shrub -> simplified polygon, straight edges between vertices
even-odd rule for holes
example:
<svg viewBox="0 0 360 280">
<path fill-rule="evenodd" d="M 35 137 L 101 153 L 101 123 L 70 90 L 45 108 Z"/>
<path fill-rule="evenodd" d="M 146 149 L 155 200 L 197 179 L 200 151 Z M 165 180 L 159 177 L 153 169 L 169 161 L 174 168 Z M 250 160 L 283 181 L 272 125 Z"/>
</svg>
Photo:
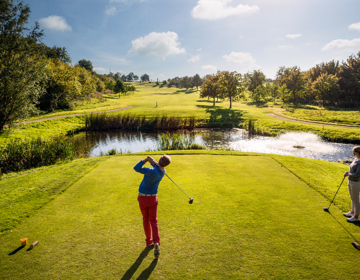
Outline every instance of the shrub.
<svg viewBox="0 0 360 280">
<path fill-rule="evenodd" d="M 69 139 L 58 138 L 49 140 L 45 140 L 40 137 L 28 140 L 15 139 L 6 146 L 0 149 L 0 167 L 3 173 L 6 173 L 14 171 L 16 172 L 36 167 L 50 165 L 62 160 L 73 160 L 77 153 L 73 144 Z"/>
</svg>

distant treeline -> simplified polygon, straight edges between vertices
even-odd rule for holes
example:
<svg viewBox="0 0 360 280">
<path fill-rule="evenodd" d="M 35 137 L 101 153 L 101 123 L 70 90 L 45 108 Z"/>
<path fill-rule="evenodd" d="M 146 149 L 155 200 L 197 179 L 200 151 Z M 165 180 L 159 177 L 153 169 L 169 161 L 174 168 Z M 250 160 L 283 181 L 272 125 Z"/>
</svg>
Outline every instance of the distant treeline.
<svg viewBox="0 0 360 280">
<path fill-rule="evenodd" d="M 264 73 L 260 70 L 254 70 L 243 75 L 237 72 L 219 71 L 215 74 L 206 76 L 201 89 L 200 98 L 213 98 L 213 104 L 215 107 L 215 99 L 229 99 L 231 109 L 231 100 L 245 98 L 249 98 L 256 102 L 267 101 L 271 100 L 275 103 L 280 98 L 284 103 L 317 105 L 321 106 L 356 107 L 360 107 L 360 52 L 356 55 L 351 55 L 346 61 L 341 63 L 334 60 L 327 63 L 321 63 L 312 68 L 307 71 L 301 71 L 299 67 L 280 67 L 275 80 L 266 79 Z"/>
</svg>

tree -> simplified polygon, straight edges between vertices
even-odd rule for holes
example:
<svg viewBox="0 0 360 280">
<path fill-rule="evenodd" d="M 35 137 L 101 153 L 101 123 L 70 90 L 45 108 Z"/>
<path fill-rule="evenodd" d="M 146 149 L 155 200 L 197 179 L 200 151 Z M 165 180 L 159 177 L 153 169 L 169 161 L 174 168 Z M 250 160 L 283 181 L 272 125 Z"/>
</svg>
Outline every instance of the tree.
<svg viewBox="0 0 360 280">
<path fill-rule="evenodd" d="M 280 67 L 277 73 L 277 80 L 280 86 L 286 84 L 287 89 L 288 89 L 291 94 L 294 106 L 295 105 L 296 105 L 298 100 L 302 95 L 305 83 L 305 81 L 302 74 L 300 69 L 296 66 L 295 66 L 291 68 Z"/>
<path fill-rule="evenodd" d="M 279 95 L 279 88 L 276 84 L 272 83 L 267 83 L 269 84 L 266 84 L 265 90 L 267 91 L 267 95 L 271 97 L 275 105 L 276 102 L 276 99 Z"/>
<path fill-rule="evenodd" d="M 199 75 L 200 74 L 196 74 L 193 78 L 193 83 L 196 87 L 198 91 L 198 87 L 201 86 L 202 82 L 202 80 Z"/>
<path fill-rule="evenodd" d="M 38 23 L 31 29 L 26 28 L 30 14 L 30 8 L 21 2 L 15 5 L 13 0 L 1 0 L 0 3 L 0 130 L 1 132 L 6 124 L 10 125 L 19 120 L 27 118 L 36 110 L 36 105 L 40 96 L 43 94 L 44 90 L 41 83 L 46 79 L 44 68 L 46 64 L 43 50 L 39 46 L 39 42 L 44 34 L 39 29 Z"/>
<path fill-rule="evenodd" d="M 251 97 L 255 102 L 259 102 L 261 99 L 265 99 L 266 95 L 266 90 L 264 86 L 262 85 L 258 85 L 256 89 L 250 92 Z"/>
<path fill-rule="evenodd" d="M 290 94 L 289 96 L 289 91 L 286 86 L 286 84 L 283 84 L 283 85 L 279 87 L 278 91 L 279 91 L 280 97 L 284 103 L 285 102 L 289 99 Z"/>
<path fill-rule="evenodd" d="M 232 100 L 238 96 L 238 95 L 241 91 L 241 74 L 240 74 L 236 72 L 232 72 L 224 71 L 225 72 L 218 73 L 219 77 L 219 82 L 222 89 L 222 96 L 228 98 L 230 102 L 230 110 L 232 107 Z"/>
<path fill-rule="evenodd" d="M 113 77 L 115 81 L 116 81 L 120 79 L 121 79 L 121 73 L 119 72 L 117 72 Z"/>
<path fill-rule="evenodd" d="M 216 98 L 220 96 L 222 96 L 222 89 L 219 82 L 219 75 L 207 75 L 204 82 L 202 85 L 200 92 L 200 98 L 204 98 L 208 97 L 209 98 L 213 98 L 213 106 L 215 106 Z"/>
<path fill-rule="evenodd" d="M 338 95 L 339 91 L 339 85 L 338 83 L 339 79 L 334 75 L 332 75 L 324 73 L 319 76 L 312 85 L 317 99 L 322 101 L 322 106 L 324 107 L 326 102 L 327 103 L 334 104 Z"/>
<path fill-rule="evenodd" d="M 245 81 L 247 85 L 249 91 L 253 93 L 255 92 L 255 90 L 258 86 L 262 86 L 265 80 L 265 75 L 259 70 L 254 70 L 253 73 L 247 73 L 245 76 Z"/>
<path fill-rule="evenodd" d="M 341 94 L 341 100 L 344 101 L 351 102 L 354 106 L 356 102 L 360 102 L 360 93 L 359 95 L 360 89 L 360 52 L 356 55 L 358 56 L 352 55 L 341 65 L 339 73 L 339 79 L 340 77 L 339 83 Z"/>
<path fill-rule="evenodd" d="M 132 72 L 130 72 L 126 77 L 126 81 L 129 82 L 133 82 L 135 79 L 135 77 L 139 78 Z"/>
<path fill-rule="evenodd" d="M 55 45 L 51 48 L 45 45 L 43 45 L 44 51 L 46 55 L 48 58 L 57 59 L 65 63 L 71 63 L 71 59 L 67 52 L 65 47 L 61 48 L 62 47 L 56 47 Z"/>
<path fill-rule="evenodd" d="M 73 107 L 74 101 L 81 98 L 82 91 L 82 85 L 76 77 L 76 73 L 72 67 L 66 63 L 62 62 L 57 59 L 49 59 L 48 64 L 45 69 L 46 74 L 48 78 L 44 84 L 44 88 L 46 88 L 46 93 L 40 97 L 39 101 L 40 101 L 39 105 L 38 105 L 41 110 L 52 111 L 59 109 L 67 109 Z M 87 72 L 85 69 L 83 71 Z"/>
<path fill-rule="evenodd" d="M 88 60 L 82 59 L 83 60 L 79 60 L 78 63 L 79 66 L 82 67 L 91 72 L 93 72 L 93 67 L 92 62 Z"/>
<path fill-rule="evenodd" d="M 115 93 L 119 93 L 119 97 L 120 99 L 120 94 L 126 92 L 126 86 L 121 80 L 117 80 L 113 88 L 113 89 Z"/>
<path fill-rule="evenodd" d="M 140 79 L 141 79 L 142 82 L 147 82 L 145 81 L 149 82 L 150 80 L 150 78 L 148 74 L 143 74 L 145 75 L 142 75 Z"/>
</svg>

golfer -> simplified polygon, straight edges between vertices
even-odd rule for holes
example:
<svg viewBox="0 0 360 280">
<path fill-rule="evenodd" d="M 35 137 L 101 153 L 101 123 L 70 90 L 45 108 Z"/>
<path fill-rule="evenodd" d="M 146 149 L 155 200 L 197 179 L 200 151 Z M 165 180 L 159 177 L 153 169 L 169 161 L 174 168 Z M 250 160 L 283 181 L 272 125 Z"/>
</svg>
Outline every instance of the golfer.
<svg viewBox="0 0 360 280">
<path fill-rule="evenodd" d="M 343 213 L 344 216 L 349 217 L 347 220 L 349 222 L 357 222 L 359 221 L 358 216 L 359 218 L 360 206 L 359 198 L 360 188 L 360 146 L 357 146 L 353 148 L 353 155 L 356 157 L 350 165 L 349 170 L 350 171 L 346 171 L 344 175 L 345 177 L 348 176 L 348 186 L 351 199 L 352 202 L 351 211 L 347 213 Z"/>
<path fill-rule="evenodd" d="M 154 254 L 156 258 L 160 253 L 160 242 L 158 225 L 157 218 L 157 212 L 158 200 L 157 196 L 159 184 L 164 176 L 165 172 L 165 167 L 171 163 L 171 159 L 168 155 L 163 155 L 159 160 L 158 164 L 152 157 L 148 157 L 135 165 L 134 170 L 139 173 L 144 174 L 144 176 L 139 188 L 138 200 L 140 209 L 142 213 L 143 219 L 143 225 L 146 237 L 146 245 L 149 247 L 155 247 Z M 148 161 L 153 168 L 147 168 L 143 167 Z"/>
</svg>

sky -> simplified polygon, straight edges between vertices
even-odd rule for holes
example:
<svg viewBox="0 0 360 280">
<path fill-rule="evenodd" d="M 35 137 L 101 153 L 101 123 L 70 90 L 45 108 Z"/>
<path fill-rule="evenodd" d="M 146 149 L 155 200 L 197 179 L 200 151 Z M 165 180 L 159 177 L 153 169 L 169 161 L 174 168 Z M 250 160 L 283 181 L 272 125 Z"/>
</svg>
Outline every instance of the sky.
<svg viewBox="0 0 360 280">
<path fill-rule="evenodd" d="M 212 74 L 218 71 L 234 71 L 243 74 L 257 70 L 261 70 L 267 78 L 276 79 L 276 73 L 281 66 L 289 67 L 298 66 L 304 72 L 317 64 L 333 60 L 346 61 L 350 55 L 356 55 L 360 50 L 360 0 L 354 0 L 23 0 L 30 8 L 29 26 L 34 26 L 34 22 L 38 21 L 45 34 L 42 40 L 48 46 L 65 47 L 74 65 L 81 59 L 90 60 L 96 72 L 100 74 L 116 73 L 127 74 L 131 72 L 139 76 L 147 73 L 153 81 L 177 77 Z"/>
</svg>

